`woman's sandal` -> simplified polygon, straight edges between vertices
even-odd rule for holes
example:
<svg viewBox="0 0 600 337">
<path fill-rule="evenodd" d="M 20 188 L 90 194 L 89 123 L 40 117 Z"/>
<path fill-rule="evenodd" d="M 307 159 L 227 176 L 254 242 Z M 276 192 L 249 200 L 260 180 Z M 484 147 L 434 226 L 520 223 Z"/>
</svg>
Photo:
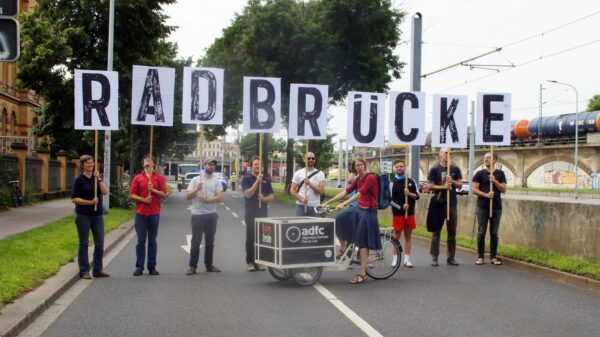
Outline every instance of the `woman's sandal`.
<svg viewBox="0 0 600 337">
<path fill-rule="evenodd" d="M 495 258 L 491 260 L 491 264 L 494 265 L 502 265 L 502 261 L 498 259 Z"/>
<path fill-rule="evenodd" d="M 484 263 L 484 259 L 482 258 L 478 258 L 475 263 L 477 265 L 483 265 Z"/>
<path fill-rule="evenodd" d="M 366 273 L 365 275 L 357 274 L 352 278 L 353 279 L 349 282 L 352 284 L 360 284 L 365 282 L 367 278 Z"/>
</svg>

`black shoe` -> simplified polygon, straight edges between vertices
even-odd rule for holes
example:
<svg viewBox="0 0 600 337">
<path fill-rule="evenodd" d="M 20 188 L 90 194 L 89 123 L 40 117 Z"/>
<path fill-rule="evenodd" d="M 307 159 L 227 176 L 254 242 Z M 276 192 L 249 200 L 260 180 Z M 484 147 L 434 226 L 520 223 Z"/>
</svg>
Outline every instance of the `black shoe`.
<svg viewBox="0 0 600 337">
<path fill-rule="evenodd" d="M 448 258 L 447 260 L 447 264 L 453 266 L 459 266 L 459 264 L 452 258 Z"/>
<path fill-rule="evenodd" d="M 93 277 L 96 278 L 109 277 L 110 275 L 104 272 L 99 272 L 97 273 L 93 273 Z"/>
<path fill-rule="evenodd" d="M 84 273 L 80 274 L 80 278 L 88 280 L 91 280 L 92 278 L 89 273 L 85 272 L 87 273 Z"/>
<path fill-rule="evenodd" d="M 437 256 L 433 256 L 431 266 L 437 267 L 439 265 L 438 261 L 438 257 Z"/>
<path fill-rule="evenodd" d="M 217 267 L 213 265 L 208 265 L 210 266 L 206 266 L 206 272 L 221 272 L 221 270 Z"/>
<path fill-rule="evenodd" d="M 133 272 L 133 276 L 139 276 L 143 275 L 143 270 L 141 269 L 137 269 Z"/>
<path fill-rule="evenodd" d="M 151 275 L 155 275 L 153 276 L 159 275 L 159 272 L 154 268 L 150 269 L 149 270 L 149 274 Z"/>
</svg>

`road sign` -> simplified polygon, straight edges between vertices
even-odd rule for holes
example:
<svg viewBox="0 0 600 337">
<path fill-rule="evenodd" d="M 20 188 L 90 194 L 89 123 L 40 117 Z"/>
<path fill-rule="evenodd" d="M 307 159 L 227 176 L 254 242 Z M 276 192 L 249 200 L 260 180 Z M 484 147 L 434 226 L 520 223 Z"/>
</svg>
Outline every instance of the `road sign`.
<svg viewBox="0 0 600 337">
<path fill-rule="evenodd" d="M 18 23 L 15 19 L 9 18 L 0 18 L 0 61 L 5 61 L 9 62 L 16 61 L 20 54 L 20 50 L 19 27 Z"/>
<path fill-rule="evenodd" d="M 18 14 L 19 4 L 19 0 L 0 0 L 0 16 L 6 16 L 13 17 L 17 15 Z"/>
</svg>

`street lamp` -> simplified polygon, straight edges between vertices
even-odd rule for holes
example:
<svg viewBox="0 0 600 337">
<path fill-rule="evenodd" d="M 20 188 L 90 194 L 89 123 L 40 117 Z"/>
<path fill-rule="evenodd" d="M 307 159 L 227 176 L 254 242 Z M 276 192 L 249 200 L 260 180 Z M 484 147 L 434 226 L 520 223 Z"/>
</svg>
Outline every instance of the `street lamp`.
<svg viewBox="0 0 600 337">
<path fill-rule="evenodd" d="M 576 103 L 575 122 L 575 156 L 574 160 L 575 164 L 574 171 L 575 169 L 575 179 L 574 198 L 577 199 L 578 183 L 578 175 L 577 171 L 578 167 L 578 112 L 579 114 L 578 107 L 578 93 L 576 89 L 573 85 L 553 80 L 548 80 L 548 82 L 564 85 L 569 87 L 573 89 L 575 93 L 576 98 L 575 105 Z"/>
</svg>

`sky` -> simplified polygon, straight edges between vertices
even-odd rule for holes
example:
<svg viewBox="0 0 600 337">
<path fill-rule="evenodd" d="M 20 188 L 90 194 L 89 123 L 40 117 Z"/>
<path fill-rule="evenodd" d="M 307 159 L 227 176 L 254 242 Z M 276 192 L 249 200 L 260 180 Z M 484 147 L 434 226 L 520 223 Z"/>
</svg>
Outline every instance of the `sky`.
<svg viewBox="0 0 600 337">
<path fill-rule="evenodd" d="M 512 94 L 512 119 L 530 119 L 539 116 L 540 88 L 542 84 L 542 115 L 547 116 L 575 112 L 577 101 L 579 111 L 584 111 L 592 95 L 600 94 L 600 2 L 584 0 L 451 0 L 414 0 L 392 1 L 393 6 L 407 13 L 400 27 L 403 41 L 394 52 L 406 63 L 402 78 L 389 83 L 390 90 L 409 90 L 410 61 L 411 19 L 416 12 L 421 13 L 423 21 L 422 74 L 426 74 L 469 59 L 501 47 L 501 51 L 470 62 L 477 67 L 458 66 L 422 79 L 421 90 L 427 94 L 427 127 L 431 130 L 432 95 L 439 93 L 469 96 L 469 100 L 475 100 L 477 92 L 504 92 Z M 179 56 L 199 58 L 212 43 L 243 9 L 247 0 L 210 1 L 204 0 L 180 0 L 173 5 L 165 6 L 164 11 L 170 18 L 166 23 L 179 27 L 169 39 L 179 45 Z M 334 117 L 328 124 L 329 130 L 335 130 L 344 138 L 346 130 L 345 107 L 329 107 Z M 553 80 L 571 85 L 578 91 L 578 101 L 573 89 L 569 86 L 546 82 Z"/>
</svg>

